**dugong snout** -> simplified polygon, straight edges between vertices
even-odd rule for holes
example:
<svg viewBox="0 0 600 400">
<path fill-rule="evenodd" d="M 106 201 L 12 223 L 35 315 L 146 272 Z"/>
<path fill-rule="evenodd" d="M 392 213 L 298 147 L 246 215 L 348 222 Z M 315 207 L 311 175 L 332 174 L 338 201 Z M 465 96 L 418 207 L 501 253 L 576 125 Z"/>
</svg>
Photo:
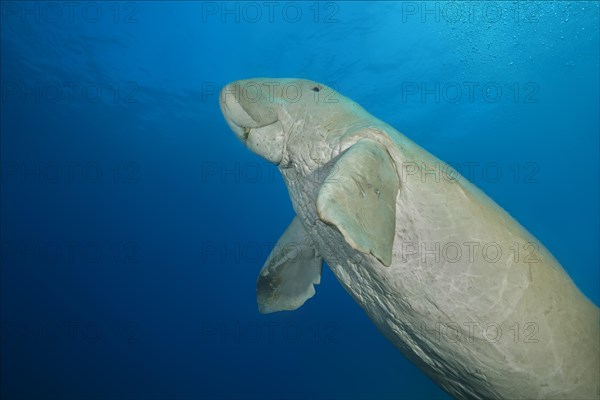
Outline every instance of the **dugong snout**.
<svg viewBox="0 0 600 400">
<path fill-rule="evenodd" d="M 240 140 L 253 151 L 264 158 L 277 164 L 281 161 L 283 153 L 283 141 L 284 130 L 279 120 L 274 99 L 265 92 L 263 87 L 259 82 L 250 80 L 240 80 L 227 85 L 220 91 L 220 108 L 229 126 Z"/>
<path fill-rule="evenodd" d="M 263 92 L 263 88 L 256 82 L 248 80 L 244 81 L 238 81 L 228 84 L 221 90 L 220 97 L 220 101 L 221 109 L 227 120 L 242 128 L 260 128 L 274 123 L 278 120 L 277 115 L 273 108 L 273 102 L 269 100 L 269 96 Z"/>
</svg>

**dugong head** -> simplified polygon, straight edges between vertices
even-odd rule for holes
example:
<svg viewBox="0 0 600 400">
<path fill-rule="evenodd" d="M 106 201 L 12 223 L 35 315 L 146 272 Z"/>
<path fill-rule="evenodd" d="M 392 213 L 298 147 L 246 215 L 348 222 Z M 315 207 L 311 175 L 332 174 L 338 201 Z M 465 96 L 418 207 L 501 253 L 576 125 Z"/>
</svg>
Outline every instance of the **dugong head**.
<svg viewBox="0 0 600 400">
<path fill-rule="evenodd" d="M 319 220 L 337 229 L 352 248 L 366 254 L 371 254 L 388 267 L 391 262 L 396 216 L 396 198 L 399 188 L 399 179 L 396 166 L 390 153 L 389 138 L 379 130 L 383 123 L 371 116 L 360 106 L 329 87 L 309 80 L 260 78 L 235 82 L 224 87 L 220 96 L 220 105 L 226 120 L 239 139 L 257 154 L 279 165 L 293 200 L 306 199 L 309 192 L 314 198 L 314 207 Z"/>
<path fill-rule="evenodd" d="M 364 111 L 360 106 L 339 94 L 330 87 L 313 81 L 300 79 L 283 79 L 257 78 L 233 82 L 224 87 L 220 94 L 220 104 L 222 112 L 228 124 L 242 142 L 255 153 L 277 164 L 294 157 L 290 152 L 298 153 L 308 146 L 325 158 L 330 151 L 327 140 L 361 120 L 358 114 Z"/>
</svg>

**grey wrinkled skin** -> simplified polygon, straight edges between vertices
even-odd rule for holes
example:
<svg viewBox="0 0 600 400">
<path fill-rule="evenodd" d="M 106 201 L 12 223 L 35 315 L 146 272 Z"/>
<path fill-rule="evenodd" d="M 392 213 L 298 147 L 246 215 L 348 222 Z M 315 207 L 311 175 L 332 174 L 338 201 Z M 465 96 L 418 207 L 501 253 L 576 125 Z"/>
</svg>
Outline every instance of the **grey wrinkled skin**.
<svg viewBox="0 0 600 400">
<path fill-rule="evenodd" d="M 286 184 L 298 219 L 321 256 L 347 291 L 364 310 L 375 325 L 399 350 L 455 398 L 498 399 L 600 399 L 600 314 L 598 308 L 581 293 L 549 251 L 492 200 L 465 179 L 423 179 L 423 170 L 443 163 L 390 126 L 372 116 L 357 104 L 324 85 L 309 80 L 260 78 L 232 83 L 223 89 L 220 99 L 223 114 L 235 134 L 255 153 L 277 164 Z M 468 243 L 476 249 L 474 258 L 463 254 L 460 258 L 425 256 L 407 251 L 407 243 L 433 248 L 435 244 Z M 350 182 L 357 176 L 370 176 L 378 168 L 395 171 L 399 176 L 395 184 L 381 174 L 367 180 L 377 193 L 366 197 L 359 182 L 354 193 Z M 393 187 L 392 218 L 377 219 L 379 210 L 390 201 L 379 197 L 381 182 Z M 495 243 L 503 252 L 501 259 L 493 262 L 480 255 L 485 243 Z M 385 155 L 377 158 L 362 150 L 350 158 L 348 149 L 361 141 Z M 260 96 L 244 96 L 243 91 L 256 89 Z M 356 167 L 351 176 L 338 165 Z M 393 237 L 387 237 L 388 223 L 393 225 Z M 516 242 L 520 251 L 518 256 L 511 251 Z M 360 216 L 353 210 L 358 203 L 362 207 Z M 293 91 L 298 87 L 301 95 L 296 99 Z M 317 202 L 326 203 L 325 209 L 318 209 Z M 330 220 L 323 216 L 334 208 Z M 382 201 L 380 205 L 370 207 L 372 201 Z M 526 251 L 527 244 L 536 251 Z M 359 232 L 361 226 L 370 233 Z"/>
</svg>

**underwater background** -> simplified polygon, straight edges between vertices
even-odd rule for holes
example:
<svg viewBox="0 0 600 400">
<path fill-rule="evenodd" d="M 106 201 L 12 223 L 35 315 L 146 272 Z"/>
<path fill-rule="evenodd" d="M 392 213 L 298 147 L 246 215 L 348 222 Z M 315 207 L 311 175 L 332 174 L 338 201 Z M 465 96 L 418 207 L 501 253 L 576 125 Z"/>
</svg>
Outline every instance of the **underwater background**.
<svg viewBox="0 0 600 400">
<path fill-rule="evenodd" d="M 255 298 L 256 276 L 271 249 L 294 215 L 287 192 L 276 168 L 244 148 L 227 126 L 219 110 L 218 92 L 227 82 L 252 77 L 302 77 L 330 85 L 400 131 L 474 182 L 529 230 L 552 252 L 586 296 L 599 304 L 599 2 L 251 2 L 1 2 L 1 398 L 6 399 L 189 399 L 220 398 L 243 399 L 317 398 L 362 399 L 446 399 L 450 398 L 397 351 L 379 332 L 325 266 L 316 295 L 297 311 L 259 315 Z"/>
</svg>

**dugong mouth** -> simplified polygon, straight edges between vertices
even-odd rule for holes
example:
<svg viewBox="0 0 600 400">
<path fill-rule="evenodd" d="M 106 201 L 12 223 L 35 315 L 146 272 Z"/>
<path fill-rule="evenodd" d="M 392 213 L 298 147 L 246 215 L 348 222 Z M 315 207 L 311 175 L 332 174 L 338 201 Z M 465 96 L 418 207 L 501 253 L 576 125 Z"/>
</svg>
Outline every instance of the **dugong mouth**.
<svg viewBox="0 0 600 400">
<path fill-rule="evenodd" d="M 219 100 L 222 113 L 226 121 L 237 137 L 244 142 L 246 141 L 251 127 L 257 126 L 256 122 L 254 121 L 235 98 L 234 94 L 224 88 L 220 94 Z"/>
<path fill-rule="evenodd" d="M 240 86 L 235 83 L 233 83 L 226 86 L 221 90 L 219 100 L 221 111 L 230 127 L 239 139 L 246 143 L 251 130 L 265 127 L 273 124 L 278 121 L 276 114 L 263 110 L 257 110 L 257 104 L 249 103 L 245 109 L 243 105 L 244 101 L 240 90 Z M 256 114 L 256 120 L 251 114 Z"/>
</svg>

